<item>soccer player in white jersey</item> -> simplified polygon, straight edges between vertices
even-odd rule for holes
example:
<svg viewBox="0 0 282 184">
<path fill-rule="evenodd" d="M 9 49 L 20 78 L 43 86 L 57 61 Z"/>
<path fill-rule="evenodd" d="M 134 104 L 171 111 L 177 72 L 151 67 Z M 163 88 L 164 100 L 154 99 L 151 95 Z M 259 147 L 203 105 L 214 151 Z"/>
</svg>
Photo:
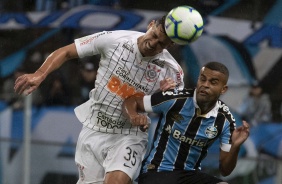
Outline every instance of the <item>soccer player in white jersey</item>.
<svg viewBox="0 0 282 184">
<path fill-rule="evenodd" d="M 132 95 L 148 95 L 152 94 L 158 90 L 166 90 L 170 88 L 183 88 L 183 71 L 179 65 L 166 49 L 174 44 L 165 33 L 164 24 L 164 16 L 160 19 L 151 21 L 148 25 L 146 33 L 122 30 L 118 31 L 106 31 L 97 33 L 77 39 L 71 44 L 58 49 L 51 53 L 42 65 L 35 73 L 22 75 L 16 80 L 14 88 L 17 93 L 26 95 L 31 93 L 38 88 L 38 87 L 50 73 L 57 69 L 67 61 L 74 58 L 89 56 L 100 54 L 101 58 L 94 89 L 90 93 L 90 99 L 86 102 L 75 109 L 75 114 L 83 126 L 77 142 L 75 160 L 79 170 L 79 184 L 86 183 L 129 184 L 138 175 L 142 158 L 146 151 L 147 139 L 147 132 L 143 132 L 141 127 L 133 126 L 122 114 L 122 104 L 123 100 Z"/>
</svg>

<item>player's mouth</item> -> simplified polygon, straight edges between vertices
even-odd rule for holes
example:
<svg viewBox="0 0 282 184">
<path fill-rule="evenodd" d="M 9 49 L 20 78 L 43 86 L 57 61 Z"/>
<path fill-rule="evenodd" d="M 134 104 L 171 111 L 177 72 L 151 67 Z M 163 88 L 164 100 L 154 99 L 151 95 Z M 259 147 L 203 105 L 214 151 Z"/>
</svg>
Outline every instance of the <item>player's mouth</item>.
<svg viewBox="0 0 282 184">
<path fill-rule="evenodd" d="M 146 42 L 145 46 L 147 50 L 153 50 L 154 48 L 150 46 L 149 42 Z"/>
<path fill-rule="evenodd" d="M 204 90 L 200 90 L 199 93 L 200 95 L 204 96 L 208 96 L 208 92 Z"/>
</svg>

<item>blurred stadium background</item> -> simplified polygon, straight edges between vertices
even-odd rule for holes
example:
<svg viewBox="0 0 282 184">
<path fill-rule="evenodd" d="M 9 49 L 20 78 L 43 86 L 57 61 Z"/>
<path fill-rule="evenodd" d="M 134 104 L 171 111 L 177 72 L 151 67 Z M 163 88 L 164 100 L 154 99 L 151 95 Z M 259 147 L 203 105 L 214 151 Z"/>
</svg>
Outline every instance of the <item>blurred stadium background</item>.
<svg viewBox="0 0 282 184">
<path fill-rule="evenodd" d="M 172 1 L 156 0 L 152 1 L 146 0 L 139 1 L 132 0 L 108 1 L 42 0 L 24 0 L 18 1 L 0 0 L 0 169 L 0 184 L 13 184 L 17 183 L 32 184 L 64 184 L 76 183 L 77 177 L 77 171 L 74 161 L 75 144 L 81 127 L 73 112 L 73 108 L 83 101 L 80 91 L 81 87 L 81 77 L 80 72 L 83 68 L 86 61 L 80 60 L 67 63 L 52 76 L 43 83 L 39 90 L 40 94 L 34 94 L 26 98 L 20 97 L 11 92 L 13 85 L 13 79 L 17 72 L 32 72 L 40 66 L 49 53 L 81 36 L 105 30 L 127 29 L 145 31 L 150 20 L 163 15 L 171 9 L 179 5 L 187 4 L 199 10 L 203 16 L 205 21 L 204 33 L 198 41 L 187 46 L 180 46 L 169 50 L 184 68 L 186 77 L 186 85 L 190 87 L 195 86 L 197 73 L 201 65 L 210 60 L 215 60 L 225 63 L 230 69 L 229 92 L 220 98 L 230 106 L 240 124 L 241 117 L 235 111 L 253 84 L 258 83 L 271 98 L 272 121 L 262 122 L 252 128 L 250 138 L 241 149 L 237 167 L 231 176 L 224 178 L 231 184 L 282 184 L 282 119 L 281 114 L 282 92 L 282 0 L 259 1 L 255 0 L 185 0 Z M 215 144 L 211 150 L 203 165 L 203 170 L 218 175 L 218 148 Z M 55 78 L 60 79 L 64 88 L 66 100 L 57 102 L 55 98 L 50 98 L 50 86 Z M 26 122 L 30 122 L 30 129 L 25 127 Z M 94 60 L 98 58 L 88 58 Z"/>
</svg>

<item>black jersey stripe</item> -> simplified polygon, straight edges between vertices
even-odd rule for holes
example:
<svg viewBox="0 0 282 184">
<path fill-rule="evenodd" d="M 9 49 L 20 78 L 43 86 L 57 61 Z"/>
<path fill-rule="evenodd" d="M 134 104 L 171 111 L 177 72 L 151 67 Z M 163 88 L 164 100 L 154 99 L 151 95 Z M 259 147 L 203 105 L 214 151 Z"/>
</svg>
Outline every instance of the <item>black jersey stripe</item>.
<svg viewBox="0 0 282 184">
<path fill-rule="evenodd" d="M 230 111 L 228 110 L 230 109 L 220 108 L 219 107 L 218 113 L 220 113 L 224 115 L 225 120 L 227 120 L 227 121 L 230 125 L 229 124 L 230 128 L 230 137 L 229 142 L 231 145 L 231 140 L 232 140 L 231 138 L 232 134 L 236 127 L 236 123 L 235 120 L 232 115 Z M 221 101 L 219 102 L 221 103 L 223 107 L 227 105 L 223 104 L 225 103 Z"/>
<path fill-rule="evenodd" d="M 188 155 L 191 145 L 184 142 L 181 142 L 178 152 L 178 154 L 175 163 L 175 170 L 180 169 L 184 169 L 185 163 L 189 154 Z M 190 122 L 188 126 L 188 127 L 185 132 L 185 136 L 191 139 L 192 140 L 194 140 L 197 134 L 199 127 L 200 127 L 202 118 L 201 117 L 197 117 L 196 110 L 195 108 L 195 113 Z"/>
<path fill-rule="evenodd" d="M 217 135 L 213 138 L 208 141 L 206 145 L 206 146 L 203 147 L 200 155 L 194 167 L 194 169 L 198 169 L 199 168 L 202 161 L 206 156 L 208 151 L 207 151 L 210 146 L 217 140 L 221 133 L 223 129 L 226 118 L 225 117 L 222 113 L 218 113 L 217 117 L 215 119 L 214 123 L 214 127 L 216 127 L 218 132 L 217 131 Z"/>
<path fill-rule="evenodd" d="M 164 153 L 166 150 L 168 141 L 170 134 L 168 131 L 162 131 L 161 135 L 160 136 L 160 140 L 158 144 L 156 152 L 151 162 L 153 164 L 157 167 L 156 168 L 157 170 L 163 158 L 164 154 Z M 184 105 L 187 99 L 183 99 L 181 98 L 176 100 L 174 104 L 170 109 L 168 112 L 169 113 L 180 112 Z M 173 118 L 170 116 L 164 116 L 166 117 L 164 126 L 162 127 L 164 128 L 169 127 L 167 126 L 173 127 L 174 122 L 175 124 L 174 118 Z"/>
<path fill-rule="evenodd" d="M 158 136 L 156 135 L 158 135 L 157 131 L 158 131 L 161 125 L 161 121 L 163 117 L 163 114 L 160 114 L 157 125 L 155 129 L 155 131 L 153 135 L 154 135 L 151 146 L 149 149 L 150 149 L 149 154 L 145 158 L 142 163 L 142 165 L 144 165 L 146 160 L 147 160 L 148 156 L 150 155 L 152 151 L 154 146 L 153 145 L 156 140 L 157 140 Z"/>
</svg>

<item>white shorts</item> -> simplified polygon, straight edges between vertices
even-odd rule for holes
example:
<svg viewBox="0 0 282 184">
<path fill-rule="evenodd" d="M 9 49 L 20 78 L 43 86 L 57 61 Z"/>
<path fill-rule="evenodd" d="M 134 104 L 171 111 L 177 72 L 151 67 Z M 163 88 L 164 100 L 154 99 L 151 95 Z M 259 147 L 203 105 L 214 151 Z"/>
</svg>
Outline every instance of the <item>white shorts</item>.
<svg viewBox="0 0 282 184">
<path fill-rule="evenodd" d="M 147 143 L 148 139 L 147 133 L 136 135 L 111 134 L 100 132 L 94 131 L 86 127 L 83 127 L 80 133 L 77 144 L 75 157 L 75 161 L 78 167 L 79 171 L 79 180 L 76 184 L 89 184 L 94 183 L 96 184 L 103 183 L 105 175 L 108 172 L 119 170 L 127 174 L 132 180 L 136 178 L 139 174 L 140 169 L 142 160 L 146 152 Z"/>
</svg>

